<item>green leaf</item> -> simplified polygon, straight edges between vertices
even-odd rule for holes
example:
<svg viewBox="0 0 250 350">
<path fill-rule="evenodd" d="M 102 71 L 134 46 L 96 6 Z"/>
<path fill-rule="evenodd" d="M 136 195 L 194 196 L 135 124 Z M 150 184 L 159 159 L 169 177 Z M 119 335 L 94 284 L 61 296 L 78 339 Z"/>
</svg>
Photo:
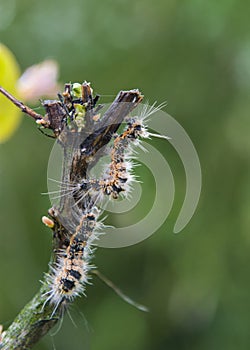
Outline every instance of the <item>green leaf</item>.
<svg viewBox="0 0 250 350">
<path fill-rule="evenodd" d="M 0 43 L 0 85 L 13 95 L 18 98 L 18 92 L 16 88 L 17 81 L 20 75 L 20 71 L 19 66 L 13 54 L 7 47 Z M 7 98 L 0 94 L 0 143 L 2 143 L 9 139 L 19 125 L 21 118 L 21 114 L 17 107 L 12 104 Z"/>
</svg>

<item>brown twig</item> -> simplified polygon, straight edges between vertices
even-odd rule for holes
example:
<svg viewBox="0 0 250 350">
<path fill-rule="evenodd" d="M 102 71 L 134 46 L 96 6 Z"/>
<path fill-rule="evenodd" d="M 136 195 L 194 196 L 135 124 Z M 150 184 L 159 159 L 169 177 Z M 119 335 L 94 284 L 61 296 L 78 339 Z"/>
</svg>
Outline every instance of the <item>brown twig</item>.
<svg viewBox="0 0 250 350">
<path fill-rule="evenodd" d="M 33 119 L 38 120 L 43 120 L 43 116 L 37 113 L 32 109 L 27 106 L 17 99 L 2 87 L 0 85 L 0 92 L 5 96 L 14 104 L 23 112 L 28 115 L 32 117 Z"/>
</svg>

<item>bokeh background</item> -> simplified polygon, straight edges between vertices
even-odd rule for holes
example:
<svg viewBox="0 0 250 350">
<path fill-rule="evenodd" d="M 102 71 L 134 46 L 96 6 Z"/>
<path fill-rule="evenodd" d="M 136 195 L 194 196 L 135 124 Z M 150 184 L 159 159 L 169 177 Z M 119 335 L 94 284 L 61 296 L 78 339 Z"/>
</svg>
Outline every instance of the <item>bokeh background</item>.
<svg viewBox="0 0 250 350">
<path fill-rule="evenodd" d="M 93 278 L 93 286 L 88 286 L 87 296 L 76 301 L 70 310 L 75 325 L 66 314 L 61 329 L 54 335 L 48 336 L 33 348 L 37 350 L 58 349 L 100 349 L 163 350 L 250 349 L 250 284 L 249 179 L 250 41 L 249 2 L 230 0 L 215 1 L 189 0 L 98 1 L 64 0 L 58 1 L 0 0 L 0 41 L 11 49 L 20 65 L 22 71 L 31 65 L 47 58 L 55 59 L 60 67 L 60 82 L 90 80 L 96 92 L 102 95 L 114 95 L 121 89 L 139 88 L 150 102 L 169 102 L 166 110 L 183 126 L 191 138 L 199 155 L 202 169 L 203 185 L 199 206 L 188 226 L 178 235 L 173 234 L 173 227 L 185 196 L 185 175 L 181 161 L 173 148 L 161 140 L 152 142 L 161 152 L 169 163 L 175 178 L 176 195 L 173 209 L 163 226 L 153 236 L 137 245 L 120 249 L 97 249 L 94 261 L 101 271 L 130 296 L 150 308 L 150 313 L 143 313 L 123 301 L 97 278 Z M 43 226 L 40 219 L 50 206 L 49 199 L 40 192 L 46 192 L 47 162 L 54 141 L 37 132 L 32 120 L 24 116 L 20 127 L 9 141 L 0 146 L 0 322 L 6 328 L 20 310 L 31 298 L 37 290 L 50 257 L 51 245 L 50 231 Z M 146 206 L 154 189 L 152 175 L 140 166 L 136 171 L 144 181 L 144 202 Z M 143 209 L 143 205 L 127 214 L 126 223 L 133 223 Z M 113 219 L 119 226 L 119 217 Z"/>
</svg>

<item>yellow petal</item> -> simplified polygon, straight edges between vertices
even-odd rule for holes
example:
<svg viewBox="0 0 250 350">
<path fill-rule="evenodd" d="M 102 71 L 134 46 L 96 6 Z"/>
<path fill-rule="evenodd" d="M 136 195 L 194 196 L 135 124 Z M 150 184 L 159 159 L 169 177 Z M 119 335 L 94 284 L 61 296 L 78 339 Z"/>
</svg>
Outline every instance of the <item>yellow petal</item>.
<svg viewBox="0 0 250 350">
<path fill-rule="evenodd" d="M 7 47 L 0 43 L 0 85 L 9 92 L 13 95 L 18 98 L 18 93 L 16 87 L 17 81 L 20 75 L 20 72 L 18 64 L 13 54 Z M 4 96 L 0 93 L 0 143 L 5 142 L 14 132 L 17 128 L 20 123 L 21 117 L 21 113 L 19 109 L 15 106 Z"/>
</svg>

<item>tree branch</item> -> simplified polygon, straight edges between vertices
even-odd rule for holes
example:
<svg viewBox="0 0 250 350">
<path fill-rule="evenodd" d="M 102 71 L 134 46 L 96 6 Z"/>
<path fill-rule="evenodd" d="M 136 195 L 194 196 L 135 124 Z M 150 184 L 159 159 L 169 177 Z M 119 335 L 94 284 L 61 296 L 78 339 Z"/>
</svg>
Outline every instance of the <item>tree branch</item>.
<svg viewBox="0 0 250 350">
<path fill-rule="evenodd" d="M 96 155 L 99 150 L 107 145 L 118 128 L 124 119 L 141 101 L 143 97 L 138 90 L 125 91 L 121 91 L 109 108 L 98 122 L 93 122 L 95 100 L 98 100 L 93 98 L 92 92 L 84 82 L 82 95 L 84 99 L 83 104 L 86 108 L 88 128 L 79 133 L 81 140 L 80 144 L 74 145 L 73 155 L 69 162 L 67 158 L 68 166 L 63 175 L 70 179 L 73 184 L 76 178 L 83 178 L 86 176 L 87 168 L 97 162 L 102 154 Z M 50 290 L 46 277 L 44 279 L 41 288 L 31 301 L 26 305 L 6 331 L 0 334 L 0 350 L 24 350 L 29 349 L 51 329 L 61 318 L 70 300 L 63 300 L 57 308 L 51 303 L 47 301 Z M 21 102 L 17 100 L 5 90 L 0 87 L 0 92 L 25 113 L 31 116 L 36 120 L 46 120 L 44 127 L 50 127 L 66 152 L 66 141 L 69 141 L 69 133 L 65 131 L 66 119 L 72 115 L 68 115 L 68 110 L 72 110 L 74 102 L 69 92 L 68 84 L 65 84 L 64 101 L 55 101 L 51 104 L 47 100 L 45 106 L 47 114 L 44 117 L 36 113 Z M 51 260 L 51 265 L 55 264 L 58 260 L 58 252 L 67 247 L 70 234 L 68 228 L 64 226 L 62 215 L 58 215 L 56 208 L 49 209 L 49 216 L 53 221 L 53 250 Z M 66 198 L 59 205 L 66 207 L 63 213 L 67 214 L 67 198 Z M 49 110 L 50 105 L 54 107 L 56 103 L 60 108 Z"/>
</svg>

